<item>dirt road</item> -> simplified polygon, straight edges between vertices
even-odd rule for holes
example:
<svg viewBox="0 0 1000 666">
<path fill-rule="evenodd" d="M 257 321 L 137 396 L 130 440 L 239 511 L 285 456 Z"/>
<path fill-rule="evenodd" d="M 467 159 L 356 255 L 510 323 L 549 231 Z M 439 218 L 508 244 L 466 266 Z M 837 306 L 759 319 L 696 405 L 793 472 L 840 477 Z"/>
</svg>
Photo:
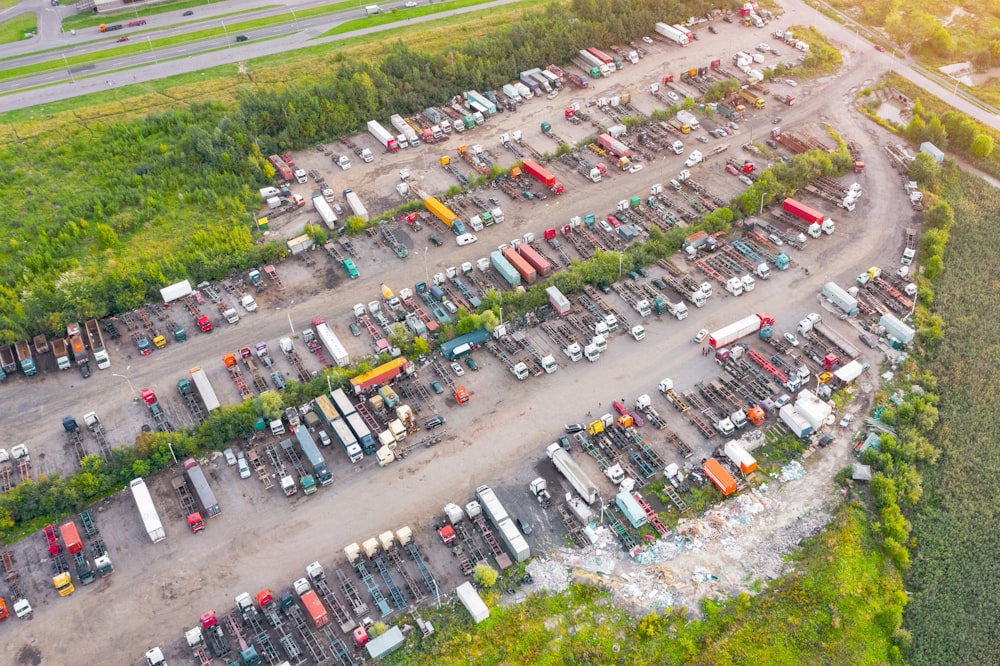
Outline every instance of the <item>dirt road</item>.
<svg viewBox="0 0 1000 666">
<path fill-rule="evenodd" d="M 820 120 L 863 145 L 868 172 L 858 177 L 866 193 L 855 213 L 837 215 L 837 234 L 811 242 L 792 258 L 812 270 L 779 273 L 738 299 L 718 295 L 684 321 L 649 321 L 644 342 L 616 336 L 597 365 L 564 363 L 557 373 L 519 383 L 493 360 L 482 357 L 484 369 L 464 377 L 475 396 L 462 410 L 439 401 L 432 407 L 448 415 L 450 438 L 382 470 L 369 462 L 353 468 L 331 450 L 336 483 L 310 499 L 288 502 L 274 490 L 266 495 L 255 480 L 242 482 L 219 460 L 211 471 L 224 512 L 197 538 L 187 533 L 170 500 L 169 474 L 151 480 L 169 538 L 156 546 L 148 543 L 128 496 L 109 502 L 98 518 L 119 568 L 113 579 L 59 600 L 51 590 L 42 545 L 35 538 L 20 547 L 37 613 L 33 622 L 8 622 L 0 658 L 9 663 L 99 663 L 114 649 L 118 663 L 134 662 L 149 645 L 163 644 L 172 658 L 183 656 L 182 635 L 205 609 L 228 610 L 236 593 L 268 587 L 283 589 L 314 559 L 343 566 L 343 546 L 410 523 L 442 581 L 457 582 L 455 567 L 441 548 L 434 550 L 429 523 L 447 501 L 467 502 L 477 484 L 490 483 L 505 497 L 525 497 L 525 484 L 545 466 L 543 448 L 564 423 L 582 420 L 587 411 L 606 410 L 610 400 L 655 392 L 657 382 L 667 375 L 686 388 L 718 371 L 690 341 L 697 329 L 716 327 L 755 311 L 774 313 L 783 332 L 817 307 L 820 283 L 831 278 L 845 284 L 870 264 L 894 264 L 902 244 L 902 228 L 912 224 L 898 180 L 878 147 L 887 138 L 851 109 L 849 91 L 875 79 L 881 66 L 868 57 L 850 57 L 841 77 L 797 86 L 798 106 L 781 109 L 783 127 L 809 123 L 810 132 L 821 137 Z M 184 410 L 173 386 L 192 366 L 206 367 L 222 400 L 235 403 L 237 395 L 221 364 L 221 354 L 266 339 L 275 354 L 277 338 L 305 327 L 312 316 L 324 315 L 357 356 L 365 351 L 364 338 L 352 338 L 346 329 L 352 304 L 376 299 L 381 281 L 400 289 L 448 266 L 485 255 L 488 248 L 529 231 L 536 232 L 580 213 L 610 211 L 619 199 L 646 194 L 650 185 L 674 177 L 684 157 L 669 156 L 634 174 L 616 174 L 600 185 L 567 176 L 568 194 L 541 202 L 503 204 L 509 221 L 484 231 L 477 246 L 431 248 L 428 230 L 404 237 L 412 255 L 404 262 L 362 240 L 361 279 L 350 283 L 326 257 L 318 256 L 313 267 L 290 261 L 278 266 L 286 286 L 265 291 L 258 314 L 139 359 L 125 345 L 112 351 L 113 368 L 84 381 L 74 372 L 7 381 L 2 427 L 12 440 L 25 441 L 36 455 L 36 473 L 67 472 L 77 464 L 64 448 L 59 419 L 96 409 L 110 426 L 114 442 L 130 442 L 147 417 L 143 406 L 132 402 L 132 389 L 155 387 L 170 416 L 184 423 Z M 658 44 L 640 64 L 599 83 L 595 94 L 629 89 L 644 111 L 654 108 L 645 88 L 667 67 L 672 70 L 760 42 L 764 33 L 719 23 L 720 35 L 705 37 L 683 52 Z M 336 191 L 349 186 L 389 205 L 398 167 L 409 166 L 429 191 L 441 192 L 452 183 L 437 164 L 442 147 L 423 147 L 336 175 L 323 163 Z M 829 495 L 828 479 L 845 455 L 826 450 L 818 456 L 826 462 L 795 484 L 797 501 L 784 501 L 781 514 L 741 547 L 746 551 L 771 548 L 767 537 L 794 522 L 808 506 L 824 507 Z M 511 129 L 532 128 L 531 142 L 538 123 L 555 118 L 566 99 L 526 105 L 523 115 L 506 114 L 462 140 L 481 142 L 496 154 L 495 135 Z M 719 194 L 734 195 L 740 186 L 714 159 L 692 171 L 694 177 Z M 771 130 L 771 108 L 743 126 L 731 147 Z M 711 448 L 662 402 L 669 424 L 697 447 L 695 460 Z M 678 572 L 722 558 L 719 549 L 674 562 Z M 565 139 L 577 141 L 593 129 L 560 123 L 555 128 Z M 277 224 L 280 235 L 293 235 L 305 219 Z M 668 462 L 676 456 L 653 437 L 653 445 Z M 600 475 L 592 461 L 583 460 L 594 478 Z M 544 533 L 531 538 L 533 545 L 549 541 Z M 303 164 L 319 157 L 302 155 Z"/>
</svg>

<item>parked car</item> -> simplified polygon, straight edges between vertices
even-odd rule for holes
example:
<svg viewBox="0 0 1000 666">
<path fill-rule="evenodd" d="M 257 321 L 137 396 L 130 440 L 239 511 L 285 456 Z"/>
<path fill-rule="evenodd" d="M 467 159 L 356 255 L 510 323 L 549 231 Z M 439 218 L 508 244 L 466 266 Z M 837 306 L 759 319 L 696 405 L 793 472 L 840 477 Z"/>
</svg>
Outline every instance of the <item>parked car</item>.
<svg viewBox="0 0 1000 666">
<path fill-rule="evenodd" d="M 517 520 L 517 524 L 521 532 L 526 536 L 532 534 L 532 527 L 530 523 L 523 517 L 519 517 Z"/>
<path fill-rule="evenodd" d="M 241 449 L 238 454 L 238 461 L 237 459 L 238 468 L 241 479 L 246 479 L 250 478 L 251 474 L 245 455 Z"/>
<path fill-rule="evenodd" d="M 232 448 L 227 448 L 222 451 L 228 465 L 232 466 L 237 464 L 237 459 L 234 453 Z"/>
<path fill-rule="evenodd" d="M 877 348 L 878 344 L 877 340 L 869 334 L 865 333 L 861 333 L 858 338 L 867 346 L 872 349 Z"/>
<path fill-rule="evenodd" d="M 709 26 L 708 29 L 711 34 L 717 34 L 718 31 L 717 30 L 714 26 Z"/>
<path fill-rule="evenodd" d="M 679 101 L 679 97 L 675 92 L 671 91 L 667 91 L 666 95 L 667 95 L 669 99 L 676 102 Z"/>
<path fill-rule="evenodd" d="M 786 332 L 783 336 L 786 341 L 794 347 L 799 347 L 799 340 L 794 334 L 790 332 Z"/>
<path fill-rule="evenodd" d="M 843 418 L 839 421 L 839 426 L 843 428 L 849 427 L 853 421 L 855 417 L 851 414 L 845 414 Z"/>
<path fill-rule="evenodd" d="M 819 447 L 825 447 L 831 443 L 836 438 L 832 435 L 826 435 L 820 439 L 818 443 Z"/>
<path fill-rule="evenodd" d="M 733 121 L 729 121 L 727 125 L 731 130 L 738 131 L 739 129 L 739 125 Z"/>
<path fill-rule="evenodd" d="M 353 336 L 357 337 L 361 335 L 361 333 L 359 327 L 353 322 L 348 325 Z"/>
<path fill-rule="evenodd" d="M 191 16 L 195 13 L 191 10 L 187 10 L 182 13 L 182 16 Z"/>
<path fill-rule="evenodd" d="M 443 389 L 440 383 L 436 380 L 432 380 L 430 383 L 431 388 L 435 394 L 439 394 L 443 393 Z"/>
<path fill-rule="evenodd" d="M 644 165 L 640 164 L 635 164 L 629 168 L 629 173 L 633 174 L 638 172 L 642 170 Z"/>
<path fill-rule="evenodd" d="M 328 434 L 323 430 L 319 430 L 318 435 L 322 445 L 325 446 L 330 446 L 331 440 Z"/>
<path fill-rule="evenodd" d="M 424 423 L 424 428 L 431 430 L 441 426 L 446 423 L 446 417 L 438 415 L 428 418 Z"/>
<path fill-rule="evenodd" d="M 797 83 L 793 80 L 789 79 L 785 79 L 786 86 L 787 85 L 793 87 L 797 87 Z"/>
<path fill-rule="evenodd" d="M 648 36 L 643 36 L 641 40 L 648 44 L 654 44 L 653 39 Z"/>
<path fill-rule="evenodd" d="M 436 246 L 442 246 L 443 244 L 442 240 L 435 234 L 430 235 L 430 241 Z"/>
<path fill-rule="evenodd" d="M 698 141 L 702 143 L 708 143 L 709 139 L 705 136 L 704 135 L 700 135 L 695 139 Z"/>
<path fill-rule="evenodd" d="M 791 401 L 791 397 L 787 394 L 782 394 L 775 402 L 775 408 L 779 408 L 787 404 Z"/>
<path fill-rule="evenodd" d="M 743 174 L 742 174 L 738 176 L 739 180 L 746 185 L 749 186 L 753 184 L 753 180 L 748 177 L 747 175 Z"/>
<path fill-rule="evenodd" d="M 694 343 L 700 343 L 704 341 L 704 339 L 708 336 L 709 332 L 707 329 L 700 329 L 694 338 Z"/>
<path fill-rule="evenodd" d="M 412 8 L 417 6 L 416 2 L 412 0 L 410 0 L 406 2 L 404 6 L 407 8 Z"/>
<path fill-rule="evenodd" d="M 464 376 L 464 371 L 461 366 L 461 365 L 456 362 L 451 363 L 451 368 L 457 376 Z"/>
<path fill-rule="evenodd" d="M 730 174 L 735 176 L 739 175 L 739 171 L 731 164 L 727 164 L 725 168 L 726 171 Z"/>
<path fill-rule="evenodd" d="M 877 44 L 873 47 L 879 52 L 885 52 L 885 50 L 883 46 L 879 44 Z"/>
<path fill-rule="evenodd" d="M 586 426 L 581 423 L 573 423 L 565 426 L 565 433 L 571 434 L 581 432 L 585 430 Z"/>
<path fill-rule="evenodd" d="M 472 356 L 468 356 L 465 360 L 466 365 L 469 369 L 474 371 L 478 371 L 478 364 Z"/>
</svg>

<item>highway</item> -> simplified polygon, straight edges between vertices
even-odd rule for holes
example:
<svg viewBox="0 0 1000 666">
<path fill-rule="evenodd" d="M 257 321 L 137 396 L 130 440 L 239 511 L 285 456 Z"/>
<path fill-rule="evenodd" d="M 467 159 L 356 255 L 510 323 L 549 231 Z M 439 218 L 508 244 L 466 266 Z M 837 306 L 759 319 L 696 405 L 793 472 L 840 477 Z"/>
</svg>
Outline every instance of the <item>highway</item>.
<svg viewBox="0 0 1000 666">
<path fill-rule="evenodd" d="M 235 34 L 155 50 L 149 40 L 150 51 L 87 65 L 76 71 L 64 69 L 0 83 L 0 112 L 41 105 L 132 83 L 142 83 L 178 74 L 201 71 L 215 66 L 250 60 L 319 44 L 329 44 L 360 35 L 377 33 L 407 24 L 427 22 L 441 17 L 445 13 L 398 21 L 319 39 L 319 35 L 340 24 L 359 18 L 360 8 L 335 14 L 284 23 L 248 31 L 249 41 L 235 45 Z M 869 50 L 872 55 L 885 60 L 885 71 L 893 71 L 951 104 L 955 108 L 1000 132 L 1000 115 L 971 102 L 951 88 L 943 86 L 921 74 L 905 56 L 876 52 L 873 46 L 849 27 L 836 22 L 799 0 L 789 0 L 784 3 L 788 17 L 796 22 L 812 25 L 825 34 L 856 50 Z M 59 17 L 73 13 L 65 8 L 52 8 L 46 5 L 39 14 L 39 42 L 20 42 L 0 48 L 0 57 L 12 55 L 11 50 L 29 44 L 36 53 L 1 64 L 0 69 L 94 51 L 91 35 L 101 35 L 95 26 L 72 36 L 58 32 Z M 196 10 L 195 17 L 182 17 L 171 12 L 151 17 L 148 25 L 134 30 L 146 30 L 155 23 L 174 19 L 193 20 L 192 24 L 171 26 L 133 38 L 140 41 L 146 36 L 159 38 L 224 25 L 223 15 L 245 12 L 227 19 L 235 23 L 271 15 L 282 16 L 293 13 L 289 5 L 249 12 L 259 5 L 251 0 L 232 0 Z M 516 0 L 497 0 L 481 5 L 452 11 L 447 14 L 463 14 L 508 4 Z M 27 1 L 0 13 L 0 20 L 5 20 L 24 11 Z M 67 49 L 37 53 L 39 49 L 53 48 L 66 43 Z M 300 10 L 325 4 L 314 2 L 296 6 Z M 403 8 L 403 2 L 380 5 L 384 8 Z M 116 36 L 108 36 L 108 47 L 118 46 Z M 70 40 L 83 38 L 91 43 L 73 45 Z M 783 26 L 789 21 L 778 20 L 771 28 Z"/>
</svg>

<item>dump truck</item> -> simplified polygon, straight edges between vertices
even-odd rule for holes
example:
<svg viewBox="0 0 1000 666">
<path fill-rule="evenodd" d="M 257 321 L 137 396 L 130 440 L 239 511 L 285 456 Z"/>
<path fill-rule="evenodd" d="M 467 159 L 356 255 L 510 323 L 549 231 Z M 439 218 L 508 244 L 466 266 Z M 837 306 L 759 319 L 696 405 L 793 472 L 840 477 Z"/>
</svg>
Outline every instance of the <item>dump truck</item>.
<svg viewBox="0 0 1000 666">
<path fill-rule="evenodd" d="M 166 534 L 144 480 L 140 477 L 133 480 L 130 484 L 132 494 L 148 535 L 154 544 L 166 538 Z"/>
<path fill-rule="evenodd" d="M 184 461 L 184 469 L 188 479 L 194 491 L 194 494 L 205 513 L 208 518 L 214 517 L 220 514 L 221 510 L 213 492 L 208 484 L 206 476 L 200 466 L 195 459 L 190 458 Z"/>
<path fill-rule="evenodd" d="M 560 447 L 558 443 L 552 443 L 547 448 L 546 453 L 556 467 L 570 483 L 587 504 L 592 504 L 599 498 L 599 492 L 596 486 L 589 478 L 567 451 Z"/>
<path fill-rule="evenodd" d="M 71 366 L 71 362 L 67 345 L 66 340 L 62 338 L 56 338 L 51 341 L 51 347 L 54 358 L 55 357 L 59 370 L 68 370 Z"/>
<path fill-rule="evenodd" d="M 24 340 L 15 343 L 15 349 L 20 367 L 26 376 L 34 376 L 38 371 L 32 356 L 29 343 Z"/>
<path fill-rule="evenodd" d="M 85 324 L 85 329 L 90 345 L 90 350 L 94 357 L 98 368 L 102 370 L 110 367 L 110 359 L 104 344 L 103 337 L 98 321 L 95 319 L 90 319 Z"/>
</svg>

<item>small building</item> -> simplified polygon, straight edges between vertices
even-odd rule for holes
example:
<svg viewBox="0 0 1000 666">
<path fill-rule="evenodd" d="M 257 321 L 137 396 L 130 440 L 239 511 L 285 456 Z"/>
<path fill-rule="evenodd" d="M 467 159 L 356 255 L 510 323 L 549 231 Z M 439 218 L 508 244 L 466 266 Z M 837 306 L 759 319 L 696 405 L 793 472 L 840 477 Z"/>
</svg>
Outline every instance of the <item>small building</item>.
<svg viewBox="0 0 1000 666">
<path fill-rule="evenodd" d="M 384 633 L 366 643 L 365 646 L 371 659 L 378 659 L 394 651 L 403 645 L 405 641 L 402 631 L 398 626 L 393 626 Z"/>
<path fill-rule="evenodd" d="M 915 330 L 904 323 L 896 317 L 890 314 L 885 314 L 879 319 L 879 326 L 885 330 L 886 335 L 891 336 L 903 344 L 910 344 L 913 340 L 915 336 Z"/>
<path fill-rule="evenodd" d="M 313 248 L 315 244 L 312 238 L 308 235 L 301 235 L 287 241 L 287 247 L 292 255 L 296 255 L 309 250 Z"/>
<path fill-rule="evenodd" d="M 488 618 L 490 613 L 488 608 L 474 587 L 471 582 L 467 581 L 456 588 L 456 594 L 463 605 L 468 611 L 472 617 L 473 621 L 477 624 Z"/>
<path fill-rule="evenodd" d="M 646 525 L 648 521 L 645 512 L 634 497 L 628 491 L 621 491 L 616 495 L 615 502 L 618 507 L 626 517 L 633 528 L 637 529 Z"/>
<path fill-rule="evenodd" d="M 945 157 L 944 153 L 933 144 L 929 142 L 923 142 L 920 146 L 920 152 L 930 155 L 936 163 L 942 163 Z"/>
</svg>

